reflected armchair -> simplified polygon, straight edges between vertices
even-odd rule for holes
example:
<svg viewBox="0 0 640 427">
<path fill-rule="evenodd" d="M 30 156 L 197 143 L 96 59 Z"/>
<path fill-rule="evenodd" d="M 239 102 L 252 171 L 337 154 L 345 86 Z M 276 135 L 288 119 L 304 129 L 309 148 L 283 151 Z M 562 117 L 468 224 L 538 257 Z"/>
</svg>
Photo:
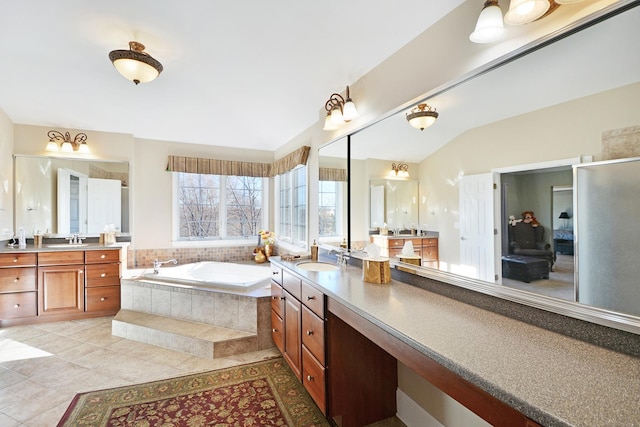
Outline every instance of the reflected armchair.
<svg viewBox="0 0 640 427">
<path fill-rule="evenodd" d="M 555 255 L 551 249 L 549 243 L 544 242 L 544 227 L 540 226 L 533 227 L 532 223 L 523 222 L 519 222 L 514 225 L 509 227 L 509 252 L 512 254 L 540 258 L 546 260 L 549 264 L 549 271 L 553 271 L 553 266 L 555 259 Z"/>
</svg>

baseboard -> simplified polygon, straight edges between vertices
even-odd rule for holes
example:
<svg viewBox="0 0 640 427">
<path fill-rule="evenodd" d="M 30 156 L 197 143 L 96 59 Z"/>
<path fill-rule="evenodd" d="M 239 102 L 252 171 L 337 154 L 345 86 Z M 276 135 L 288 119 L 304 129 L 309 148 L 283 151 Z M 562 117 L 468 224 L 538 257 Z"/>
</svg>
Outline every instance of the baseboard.
<svg viewBox="0 0 640 427">
<path fill-rule="evenodd" d="M 445 427 L 441 423 L 420 406 L 407 395 L 399 389 L 396 390 L 397 416 L 408 427 Z"/>
</svg>

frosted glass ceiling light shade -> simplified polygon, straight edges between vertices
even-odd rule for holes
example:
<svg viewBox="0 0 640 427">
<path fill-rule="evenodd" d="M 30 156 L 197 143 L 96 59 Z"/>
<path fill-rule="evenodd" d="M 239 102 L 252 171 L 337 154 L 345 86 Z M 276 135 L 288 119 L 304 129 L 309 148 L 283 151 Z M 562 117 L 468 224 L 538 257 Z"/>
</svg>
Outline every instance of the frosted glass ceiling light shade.
<svg viewBox="0 0 640 427">
<path fill-rule="evenodd" d="M 560 4 L 570 4 L 577 3 L 582 1 L 584 0 L 555 0 L 555 3 Z"/>
<path fill-rule="evenodd" d="M 355 104 L 350 97 L 349 88 L 347 85 L 346 92 L 346 100 L 339 93 L 333 93 L 325 104 L 325 109 L 327 113 L 323 130 L 336 130 L 339 126 L 348 122 L 357 117 L 357 110 Z"/>
<path fill-rule="evenodd" d="M 163 70 L 162 64 L 144 51 L 145 47 L 143 44 L 133 41 L 129 41 L 130 50 L 114 50 L 109 53 L 109 57 L 113 64 L 120 74 L 136 84 L 149 82 L 155 79 Z"/>
<path fill-rule="evenodd" d="M 497 0 L 486 0 L 483 9 L 480 14 L 474 31 L 469 37 L 470 40 L 475 43 L 488 43 L 493 42 L 499 39 L 503 36 L 504 32 L 503 16 Z"/>
<path fill-rule="evenodd" d="M 522 25 L 533 21 L 543 16 L 549 9 L 551 5 L 548 0 L 511 0 L 510 6 L 508 12 L 505 14 L 504 21 L 511 25 Z"/>
<path fill-rule="evenodd" d="M 420 104 L 416 107 L 412 108 L 410 112 L 406 114 L 406 118 L 410 125 L 422 131 L 427 128 L 434 124 L 439 115 L 435 110 L 435 109 L 426 104 Z"/>
</svg>

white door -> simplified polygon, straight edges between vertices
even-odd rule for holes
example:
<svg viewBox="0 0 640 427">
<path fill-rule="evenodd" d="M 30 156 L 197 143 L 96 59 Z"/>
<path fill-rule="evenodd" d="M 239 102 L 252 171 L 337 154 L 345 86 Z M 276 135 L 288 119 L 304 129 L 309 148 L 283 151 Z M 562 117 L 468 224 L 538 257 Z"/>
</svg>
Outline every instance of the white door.
<svg viewBox="0 0 640 427">
<path fill-rule="evenodd" d="M 86 233 L 87 209 L 87 196 L 86 192 L 87 184 L 87 176 L 73 170 L 59 167 L 57 179 L 57 234 Z"/>
<path fill-rule="evenodd" d="M 105 226 L 113 225 L 117 231 L 121 229 L 121 180 L 89 178 L 88 181 L 88 233 L 99 233 L 105 230 Z"/>
<path fill-rule="evenodd" d="M 495 238 L 494 215 L 494 174 L 490 173 L 462 177 L 460 181 L 460 248 L 461 274 L 470 277 L 491 282 L 495 282 L 494 247 Z"/>
</svg>

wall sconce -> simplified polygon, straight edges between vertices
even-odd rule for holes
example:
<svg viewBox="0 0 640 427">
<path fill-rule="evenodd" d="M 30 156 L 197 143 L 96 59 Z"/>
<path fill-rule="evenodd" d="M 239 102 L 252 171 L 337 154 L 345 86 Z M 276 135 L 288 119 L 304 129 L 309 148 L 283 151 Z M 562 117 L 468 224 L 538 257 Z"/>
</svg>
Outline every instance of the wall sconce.
<svg viewBox="0 0 640 427">
<path fill-rule="evenodd" d="M 325 109 L 327 112 L 323 129 L 329 131 L 338 129 L 338 127 L 351 120 L 357 117 L 357 110 L 354 103 L 350 97 L 349 86 L 346 86 L 346 100 L 339 93 L 333 93 L 325 104 Z"/>
<path fill-rule="evenodd" d="M 119 73 L 136 84 L 149 82 L 155 79 L 163 70 L 162 64 L 144 51 L 145 45 L 135 41 L 129 41 L 129 50 L 114 50 L 109 53 L 109 58 Z"/>
<path fill-rule="evenodd" d="M 395 176 L 400 177 L 409 177 L 408 166 L 408 164 L 404 163 L 392 163 L 391 172 L 392 176 L 395 172 Z"/>
<path fill-rule="evenodd" d="M 498 4 L 498 0 L 486 0 L 483 8 L 477 21 L 474 32 L 468 38 L 475 43 L 488 43 L 500 39 L 504 32 L 503 22 L 512 25 L 520 25 L 532 22 L 549 14 L 562 4 L 576 3 L 583 0 L 511 0 L 509 8 L 503 19 L 501 10 Z"/>
<path fill-rule="evenodd" d="M 409 113 L 407 113 L 406 118 L 410 125 L 422 131 L 426 128 L 434 124 L 439 115 L 435 110 L 435 109 L 428 105 L 423 103 L 411 109 Z"/>
<path fill-rule="evenodd" d="M 76 151 L 83 154 L 89 154 L 90 152 L 89 148 L 86 142 L 88 136 L 84 133 L 77 133 L 72 141 L 69 132 L 62 133 L 51 129 L 47 134 L 49 138 L 49 141 L 46 147 L 46 151 L 63 152 L 72 152 Z"/>
<path fill-rule="evenodd" d="M 475 29 L 473 33 L 469 37 L 470 40 L 475 43 L 489 43 L 500 39 L 504 33 L 504 28 L 502 12 L 498 4 L 498 0 L 486 0 L 483 8 L 477 21 Z"/>
</svg>

